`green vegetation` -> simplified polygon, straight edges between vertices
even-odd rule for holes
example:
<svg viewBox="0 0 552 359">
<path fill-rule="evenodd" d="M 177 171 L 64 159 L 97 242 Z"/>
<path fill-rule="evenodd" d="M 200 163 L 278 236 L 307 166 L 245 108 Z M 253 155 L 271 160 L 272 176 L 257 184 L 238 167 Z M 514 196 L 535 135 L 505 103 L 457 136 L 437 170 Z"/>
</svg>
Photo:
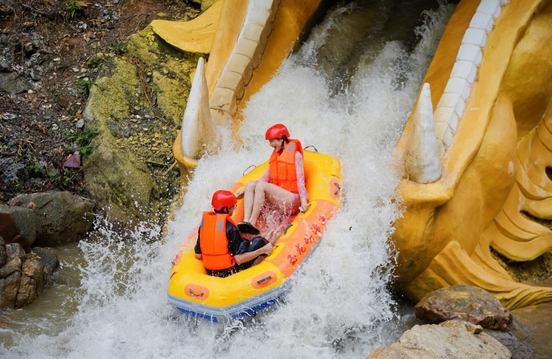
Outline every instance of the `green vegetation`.
<svg viewBox="0 0 552 359">
<path fill-rule="evenodd" d="M 99 131 L 87 129 L 80 135 L 77 134 L 72 131 L 65 131 L 65 135 L 68 141 L 75 141 L 79 147 L 76 149 L 83 155 L 92 153 L 92 148 L 90 145 L 92 138 L 99 134 Z M 71 153 L 73 151 L 69 150 L 67 152 Z"/>
<path fill-rule="evenodd" d="M 84 96 L 88 96 L 93 85 L 95 85 L 96 84 L 92 81 L 85 79 L 79 79 L 77 82 L 77 84 L 81 89 L 83 93 Z"/>
<path fill-rule="evenodd" d="M 128 42 L 118 42 L 112 41 L 111 44 L 111 46 L 116 54 L 119 55 L 123 54 L 127 52 Z"/>
<path fill-rule="evenodd" d="M 103 54 L 99 53 L 101 54 L 96 54 L 88 58 L 86 62 L 86 65 L 91 68 L 95 68 L 102 62 L 103 58 Z"/>
<path fill-rule="evenodd" d="M 82 8 L 80 1 L 76 0 L 65 0 L 65 10 L 67 10 L 70 14 L 71 18 L 74 18 L 77 14 L 79 12 L 83 9 Z"/>
<path fill-rule="evenodd" d="M 148 131 L 154 133 L 160 133 L 160 128 L 158 126 L 154 125 L 150 125 L 148 128 Z"/>
<path fill-rule="evenodd" d="M 32 165 L 31 165 L 28 167 L 31 172 L 36 175 L 45 175 L 46 173 L 46 171 L 44 167 L 40 165 L 36 164 Z"/>
</svg>

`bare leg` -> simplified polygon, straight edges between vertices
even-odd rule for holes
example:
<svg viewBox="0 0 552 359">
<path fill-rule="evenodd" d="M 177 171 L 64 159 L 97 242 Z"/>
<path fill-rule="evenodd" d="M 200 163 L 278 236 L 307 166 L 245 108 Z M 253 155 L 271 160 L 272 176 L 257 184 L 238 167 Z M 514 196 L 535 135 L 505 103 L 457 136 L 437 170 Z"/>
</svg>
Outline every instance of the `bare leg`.
<svg viewBox="0 0 552 359">
<path fill-rule="evenodd" d="M 250 223 L 254 224 L 255 225 L 265 201 L 265 197 L 264 186 L 260 183 L 264 183 L 265 182 L 261 182 L 256 184 L 258 185 L 255 187 L 254 199 L 252 205 L 252 211 L 250 217 Z"/>
<path fill-rule="evenodd" d="M 294 200 L 294 194 L 274 184 L 262 182 L 257 182 L 255 189 L 255 193 L 253 206 L 251 214 L 249 218 L 251 222 L 254 226 L 259 216 L 265 200 L 279 209 L 291 211 Z"/>
<path fill-rule="evenodd" d="M 253 207 L 253 203 L 255 195 L 255 188 L 257 183 L 256 181 L 252 181 L 247 183 L 245 188 L 244 195 L 244 221 L 246 221 L 250 222 L 250 219 Z"/>
</svg>

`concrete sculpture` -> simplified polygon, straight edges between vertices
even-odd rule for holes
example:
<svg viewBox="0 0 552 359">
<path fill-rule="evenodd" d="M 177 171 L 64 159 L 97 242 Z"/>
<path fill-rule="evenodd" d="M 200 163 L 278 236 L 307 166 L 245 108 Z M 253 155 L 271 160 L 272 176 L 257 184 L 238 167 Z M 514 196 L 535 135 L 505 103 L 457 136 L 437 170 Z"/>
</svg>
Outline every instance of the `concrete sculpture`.
<svg viewBox="0 0 552 359">
<path fill-rule="evenodd" d="M 552 219 L 552 52 L 552 0 L 461 0 L 451 19 L 428 71 L 417 102 L 396 150 L 396 155 L 405 165 L 405 176 L 398 187 L 405 206 L 404 216 L 395 225 L 396 231 L 392 238 L 399 252 L 397 271 L 399 288 L 415 301 L 434 289 L 459 283 L 474 285 L 489 291 L 510 309 L 552 300 L 552 288 L 531 286 L 514 281 L 492 254 L 491 249 L 512 261 L 529 261 L 552 249 L 552 233 L 545 223 Z M 154 30 L 168 42 L 185 50 L 209 54 L 209 63 L 199 62 L 183 122 L 183 130 L 174 145 L 174 153 L 182 170 L 194 166 L 204 147 L 216 149 L 217 142 L 216 127 L 225 121 L 239 121 L 239 108 L 271 77 L 296 43 L 302 31 L 321 4 L 322 0 L 235 0 L 220 0 L 214 6 L 190 23 L 152 22 Z"/>
</svg>

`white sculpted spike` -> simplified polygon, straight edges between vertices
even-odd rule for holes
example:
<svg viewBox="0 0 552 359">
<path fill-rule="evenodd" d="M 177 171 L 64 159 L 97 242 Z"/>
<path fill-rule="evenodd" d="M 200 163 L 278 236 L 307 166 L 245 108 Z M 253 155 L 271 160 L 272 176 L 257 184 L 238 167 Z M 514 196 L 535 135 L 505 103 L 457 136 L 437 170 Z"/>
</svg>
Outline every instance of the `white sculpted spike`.
<svg viewBox="0 0 552 359">
<path fill-rule="evenodd" d="M 406 150 L 405 169 L 406 173 L 412 181 L 420 183 L 429 183 L 437 181 L 441 176 L 441 169 L 439 157 L 437 153 L 437 149 L 433 113 L 433 108 L 431 100 L 431 93 L 429 84 L 425 83 L 423 87 L 412 117 L 412 129 Z"/>
<path fill-rule="evenodd" d="M 200 58 L 197 66 L 183 118 L 181 133 L 181 145 L 183 154 L 187 157 L 193 159 L 197 159 L 206 150 L 211 149 L 204 146 L 217 147 L 219 140 L 219 133 L 210 112 L 208 88 L 205 73 L 205 68 L 204 59 Z"/>
</svg>

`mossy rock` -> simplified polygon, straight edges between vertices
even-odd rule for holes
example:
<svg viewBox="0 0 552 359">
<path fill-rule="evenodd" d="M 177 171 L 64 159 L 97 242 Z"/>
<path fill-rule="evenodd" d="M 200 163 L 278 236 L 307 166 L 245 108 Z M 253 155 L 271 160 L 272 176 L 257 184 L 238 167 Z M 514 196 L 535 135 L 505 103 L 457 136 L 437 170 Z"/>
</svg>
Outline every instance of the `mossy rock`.
<svg viewBox="0 0 552 359">
<path fill-rule="evenodd" d="M 101 71 L 107 75 L 97 80 L 92 87 L 84 115 L 87 127 L 99 131 L 99 135 L 91 141 L 92 153 L 84 155 L 83 162 L 86 187 L 96 201 L 97 205 L 114 224 L 120 223 L 125 226 L 142 221 L 162 221 L 180 187 L 180 177 L 172 153 L 172 146 L 180 128 L 191 83 L 190 74 L 194 69 L 199 55 L 185 53 L 169 45 L 152 32 L 151 26 L 142 31 L 129 37 L 124 50 L 117 54 L 109 54 L 108 60 L 101 63 Z"/>
</svg>

